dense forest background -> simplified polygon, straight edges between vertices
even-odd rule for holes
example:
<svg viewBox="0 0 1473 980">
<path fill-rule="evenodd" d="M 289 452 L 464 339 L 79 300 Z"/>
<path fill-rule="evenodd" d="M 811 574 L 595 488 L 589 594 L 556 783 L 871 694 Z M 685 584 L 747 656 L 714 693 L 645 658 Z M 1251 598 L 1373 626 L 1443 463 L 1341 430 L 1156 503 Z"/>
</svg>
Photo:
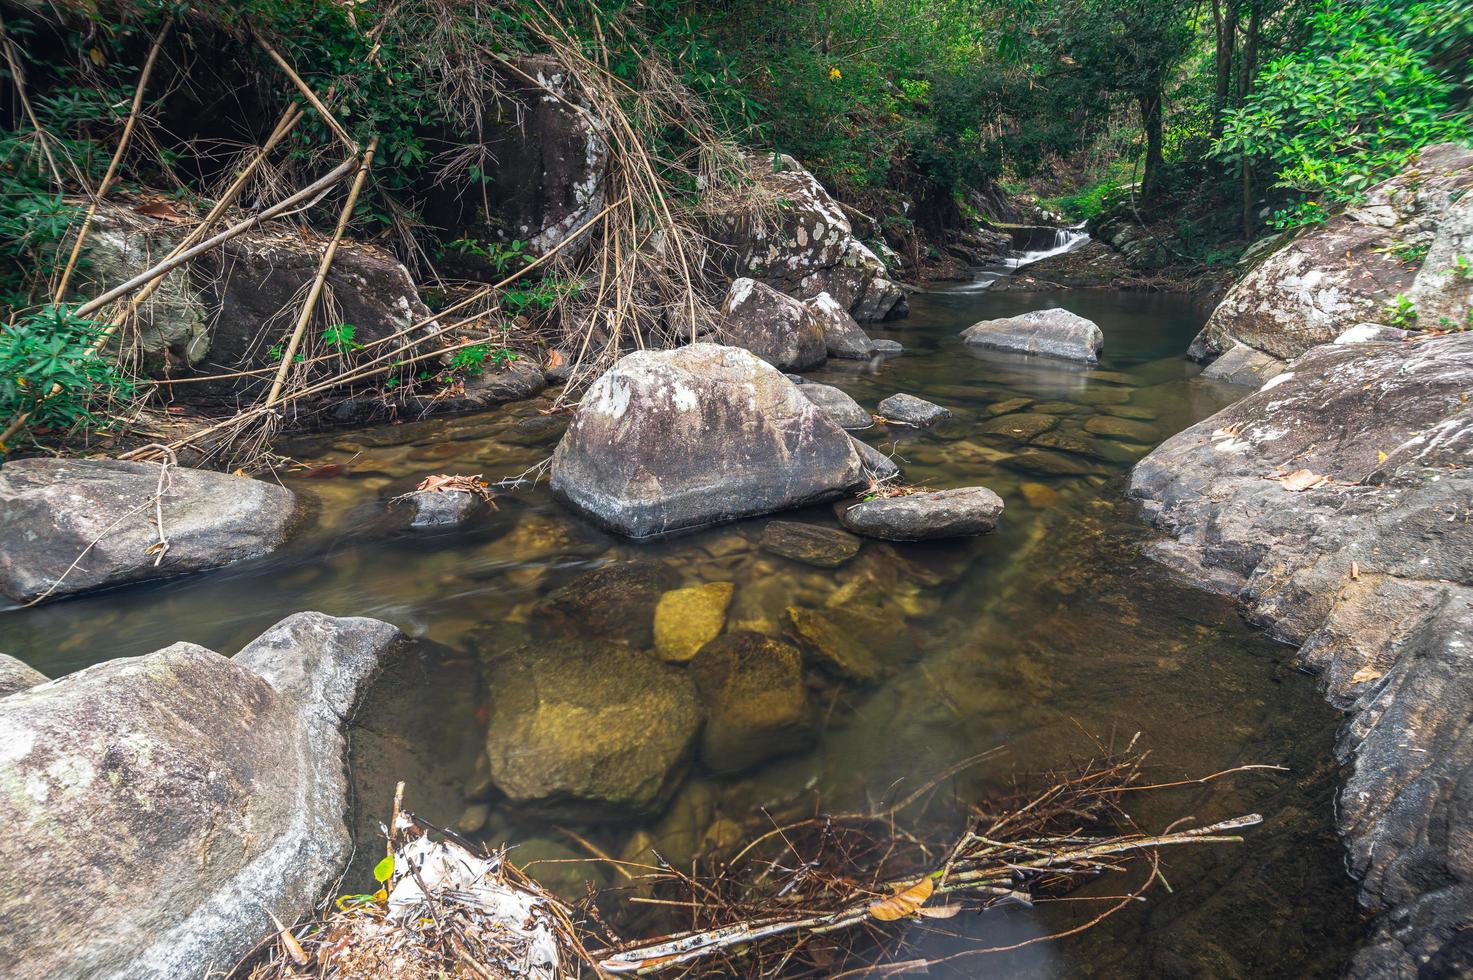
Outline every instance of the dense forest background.
<svg viewBox="0 0 1473 980">
<path fill-rule="evenodd" d="M 528 262 L 524 242 L 439 228 L 426 206 L 447 180 L 496 184 L 496 165 L 479 137 L 507 63 L 524 52 L 547 52 L 597 71 L 599 91 L 619 118 L 616 150 L 639 163 L 630 194 L 655 211 L 724 179 L 737 145 L 793 155 L 863 221 L 868 238 L 914 254 L 946 231 L 1007 214 L 1004 195 L 1033 202 L 1071 222 L 1128 207 L 1144 221 L 1175 221 L 1185 260 L 1227 266 L 1259 235 L 1323 221 L 1430 143 L 1473 138 L 1473 0 L 722 0 L 718 1 L 252 0 L 242 3 L 2 2 L 0 75 L 0 296 L 10 327 L 0 334 L 0 409 L 10 417 L 44 409 L 60 425 L 83 416 L 87 399 L 48 398 L 36 406 L 36 377 L 50 377 L 62 389 L 126 391 L 130 379 L 77 353 L 96 347 L 98 327 L 69 304 L 67 244 L 92 195 L 145 190 L 184 201 L 213 199 L 246 149 L 269 139 L 286 110 L 320 93 L 338 124 L 310 111 L 279 140 L 284 151 L 236 203 L 249 208 L 309 182 L 336 159 L 335 135 L 376 149 L 370 182 L 351 210 L 348 234 L 386 243 L 419 275 L 434 280 L 449 258 L 471 256 L 499 271 Z M 346 191 L 340 187 L 299 213 L 298 220 L 331 229 Z M 529 285 L 519 307 L 551 306 L 577 284 Z M 283 62 L 301 73 L 295 87 L 278 70 Z M 139 79 L 163 63 L 146 94 Z"/>
</svg>

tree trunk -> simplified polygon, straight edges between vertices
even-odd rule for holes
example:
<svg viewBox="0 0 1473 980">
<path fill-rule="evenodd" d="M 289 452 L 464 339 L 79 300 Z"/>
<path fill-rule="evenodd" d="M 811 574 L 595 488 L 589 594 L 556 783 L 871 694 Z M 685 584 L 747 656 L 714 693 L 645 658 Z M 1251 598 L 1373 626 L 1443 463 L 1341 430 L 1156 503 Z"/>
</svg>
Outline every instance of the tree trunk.
<svg viewBox="0 0 1473 980">
<path fill-rule="evenodd" d="M 1146 152 L 1142 179 L 1141 198 L 1146 201 L 1152 200 L 1157 194 L 1163 160 L 1162 145 L 1162 97 L 1159 87 L 1151 92 L 1138 95 L 1142 126 L 1146 136 Z"/>
<path fill-rule="evenodd" d="M 1260 32 L 1263 0 L 1252 0 L 1239 71 L 1237 102 L 1240 107 L 1250 94 L 1256 63 Z M 1241 162 L 1241 214 L 1244 240 L 1251 240 L 1255 235 L 1257 223 L 1254 207 L 1256 202 L 1252 161 L 1245 150 Z"/>
<path fill-rule="evenodd" d="M 1216 39 L 1215 58 L 1215 86 L 1211 133 L 1214 140 L 1221 137 L 1223 129 L 1223 118 L 1232 95 L 1232 72 L 1239 22 L 1239 9 L 1236 0 L 1213 0 L 1213 15 Z"/>
</svg>

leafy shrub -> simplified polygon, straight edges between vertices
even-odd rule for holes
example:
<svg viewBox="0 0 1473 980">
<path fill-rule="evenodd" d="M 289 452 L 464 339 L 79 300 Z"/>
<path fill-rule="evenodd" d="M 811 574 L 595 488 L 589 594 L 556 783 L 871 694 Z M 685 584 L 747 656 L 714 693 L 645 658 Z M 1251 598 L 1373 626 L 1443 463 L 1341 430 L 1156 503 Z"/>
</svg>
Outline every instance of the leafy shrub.
<svg viewBox="0 0 1473 980">
<path fill-rule="evenodd" d="M 1265 161 L 1273 166 L 1279 187 L 1330 202 L 1346 202 L 1400 168 L 1419 149 L 1432 143 L 1473 138 L 1473 131 L 1466 114 L 1455 111 L 1455 88 L 1432 58 L 1449 35 L 1473 31 L 1473 16 L 1462 3 L 1402 3 L 1395 0 L 1327 1 L 1311 16 L 1306 47 L 1269 63 L 1244 106 L 1226 114 L 1223 135 L 1214 148 L 1219 156 Z M 1283 227 L 1316 220 L 1315 208 L 1289 209 L 1276 223 Z"/>
<path fill-rule="evenodd" d="M 134 382 L 121 372 L 111 356 L 88 356 L 89 349 L 98 340 L 103 325 L 77 316 L 70 306 L 48 305 L 18 318 L 0 333 L 0 425 L 22 416 L 29 416 L 30 427 L 69 427 L 81 423 L 94 423 L 97 409 L 112 399 L 131 396 Z"/>
</svg>

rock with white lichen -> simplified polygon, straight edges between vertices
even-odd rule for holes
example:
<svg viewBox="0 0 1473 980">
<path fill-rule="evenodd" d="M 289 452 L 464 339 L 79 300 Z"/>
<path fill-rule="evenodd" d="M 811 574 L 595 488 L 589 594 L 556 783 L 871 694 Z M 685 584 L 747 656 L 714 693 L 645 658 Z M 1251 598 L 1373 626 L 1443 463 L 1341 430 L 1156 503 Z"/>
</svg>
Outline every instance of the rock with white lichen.
<svg viewBox="0 0 1473 980">
<path fill-rule="evenodd" d="M 642 351 L 625 356 L 589 388 L 553 456 L 550 487 L 560 500 L 609 529 L 633 537 L 643 537 L 719 523 L 833 499 L 869 480 L 857 444 L 780 372 L 745 349 L 697 343 L 673 351 Z"/>
</svg>

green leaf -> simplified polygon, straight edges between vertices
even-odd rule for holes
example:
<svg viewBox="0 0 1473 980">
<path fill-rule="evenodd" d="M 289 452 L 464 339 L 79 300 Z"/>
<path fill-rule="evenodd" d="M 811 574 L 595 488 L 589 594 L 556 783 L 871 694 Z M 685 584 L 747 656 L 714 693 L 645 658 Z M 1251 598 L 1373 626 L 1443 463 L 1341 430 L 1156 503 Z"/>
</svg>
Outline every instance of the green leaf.
<svg viewBox="0 0 1473 980">
<path fill-rule="evenodd" d="M 387 883 L 392 876 L 394 871 L 394 856 L 388 855 L 379 861 L 374 868 L 373 873 L 375 880 L 381 883 Z"/>
</svg>

